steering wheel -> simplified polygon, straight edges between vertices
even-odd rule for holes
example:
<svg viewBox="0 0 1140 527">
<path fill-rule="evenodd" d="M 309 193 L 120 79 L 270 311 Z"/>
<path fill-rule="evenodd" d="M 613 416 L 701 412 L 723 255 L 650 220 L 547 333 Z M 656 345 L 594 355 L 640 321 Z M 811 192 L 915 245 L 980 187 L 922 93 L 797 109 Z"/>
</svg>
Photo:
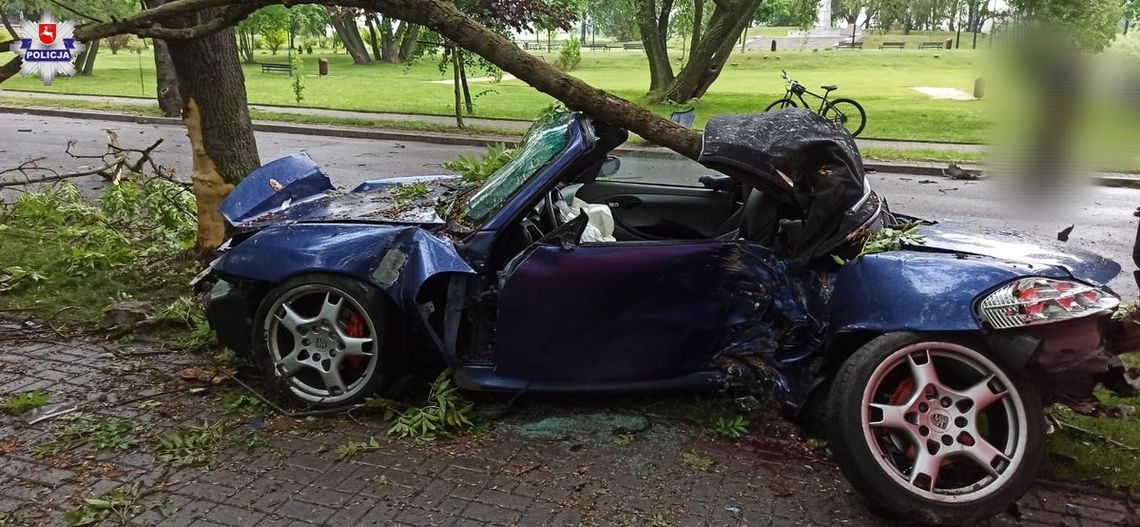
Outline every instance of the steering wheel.
<svg viewBox="0 0 1140 527">
<path fill-rule="evenodd" d="M 562 200 L 562 197 L 558 189 L 553 189 L 545 196 L 542 208 L 542 212 L 545 220 L 550 224 L 551 229 L 557 228 L 560 224 L 558 213 L 555 206 L 555 201 Z"/>
</svg>

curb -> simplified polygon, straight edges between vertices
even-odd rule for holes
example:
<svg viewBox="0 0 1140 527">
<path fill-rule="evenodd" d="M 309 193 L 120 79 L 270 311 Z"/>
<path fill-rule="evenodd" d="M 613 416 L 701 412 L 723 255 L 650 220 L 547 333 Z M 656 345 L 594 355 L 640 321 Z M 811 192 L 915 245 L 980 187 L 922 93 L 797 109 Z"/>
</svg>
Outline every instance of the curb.
<svg viewBox="0 0 1140 527">
<path fill-rule="evenodd" d="M 253 121 L 253 131 L 302 135 L 396 141 L 418 142 L 459 146 L 489 146 L 496 143 L 517 144 L 519 136 L 477 135 L 406 131 L 332 125 L 319 125 L 291 124 L 267 121 Z M 182 119 L 136 115 L 92 110 L 80 110 L 34 107 L 20 107 L 0 105 L 0 114 L 19 114 L 82 119 L 92 119 L 143 124 L 182 126 Z M 905 163 L 873 161 L 863 163 L 866 169 L 881 174 L 901 174 L 921 176 L 942 176 L 942 166 L 930 163 Z M 1102 173 L 1093 178 L 1096 185 L 1109 187 L 1140 189 L 1140 175 Z M 668 150 L 658 147 L 624 146 L 613 150 L 617 153 L 644 152 L 659 152 L 663 154 Z"/>
</svg>

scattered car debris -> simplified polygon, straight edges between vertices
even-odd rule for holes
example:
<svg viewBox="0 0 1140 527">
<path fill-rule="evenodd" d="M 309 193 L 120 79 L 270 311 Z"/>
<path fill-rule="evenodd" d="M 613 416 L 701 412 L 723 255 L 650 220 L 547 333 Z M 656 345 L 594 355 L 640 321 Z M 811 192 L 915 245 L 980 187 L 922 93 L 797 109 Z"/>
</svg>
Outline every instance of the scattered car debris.
<svg viewBox="0 0 1140 527">
<path fill-rule="evenodd" d="M 1069 237 L 1075 226 L 1074 224 L 1060 231 L 1057 236 L 1058 241 L 1067 242 L 1069 239 Z"/>
<path fill-rule="evenodd" d="M 949 192 L 950 191 L 955 191 L 960 189 L 957 187 L 951 187 L 953 188 L 938 189 L 939 192 L 945 194 Z"/>
<path fill-rule="evenodd" d="M 724 510 L 734 515 L 738 514 L 742 511 L 739 507 L 733 506 L 728 506 L 724 508 Z"/>
<path fill-rule="evenodd" d="M 938 182 L 933 180 L 921 180 L 917 183 L 922 184 L 938 184 Z"/>
<path fill-rule="evenodd" d="M 76 411 L 79 408 L 73 403 L 57 403 L 47 405 L 30 410 L 23 415 L 24 421 L 30 425 L 69 413 Z"/>
<path fill-rule="evenodd" d="M 954 163 L 950 163 L 947 168 L 942 171 L 944 176 L 956 180 L 977 180 L 983 176 L 979 173 L 971 170 L 963 169 Z"/>
</svg>

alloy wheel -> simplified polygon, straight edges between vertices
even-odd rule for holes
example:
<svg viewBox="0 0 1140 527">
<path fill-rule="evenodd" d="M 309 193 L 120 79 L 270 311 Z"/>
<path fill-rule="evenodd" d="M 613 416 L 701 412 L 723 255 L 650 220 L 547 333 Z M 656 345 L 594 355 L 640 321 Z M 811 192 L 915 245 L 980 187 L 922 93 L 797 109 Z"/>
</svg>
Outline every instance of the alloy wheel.
<svg viewBox="0 0 1140 527">
<path fill-rule="evenodd" d="M 1025 456 L 1028 426 L 1025 406 L 1014 384 L 1003 370 L 979 352 L 953 343 L 932 342 L 910 345 L 892 353 L 876 367 L 864 391 L 862 423 L 865 439 L 880 467 L 904 489 L 923 498 L 945 502 L 967 502 L 977 500 L 998 491 L 1013 476 Z"/>
<path fill-rule="evenodd" d="M 354 298 L 334 287 L 322 284 L 305 284 L 287 291 L 274 302 L 265 318 L 264 326 L 268 349 L 275 374 L 286 380 L 292 393 L 302 400 L 314 403 L 333 404 L 352 398 L 365 388 L 377 371 L 379 342 L 380 338 L 368 313 Z"/>
</svg>

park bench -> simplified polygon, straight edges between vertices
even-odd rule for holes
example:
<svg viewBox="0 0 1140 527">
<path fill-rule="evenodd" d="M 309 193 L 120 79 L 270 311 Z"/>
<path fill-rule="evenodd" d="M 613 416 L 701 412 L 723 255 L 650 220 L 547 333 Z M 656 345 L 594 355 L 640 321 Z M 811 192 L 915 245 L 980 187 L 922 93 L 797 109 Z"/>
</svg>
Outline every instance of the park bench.
<svg viewBox="0 0 1140 527">
<path fill-rule="evenodd" d="M 292 69 L 291 65 L 287 64 L 271 63 L 262 63 L 261 66 L 262 71 L 268 73 L 292 73 Z"/>
<path fill-rule="evenodd" d="M 848 40 L 844 40 L 837 43 L 836 47 L 840 49 L 851 49 L 856 48 L 863 49 L 863 42 L 852 42 Z"/>
<path fill-rule="evenodd" d="M 586 49 L 596 50 L 609 51 L 610 47 L 606 44 L 589 44 L 581 46 Z"/>
<path fill-rule="evenodd" d="M 906 45 L 906 42 L 884 42 L 880 44 L 879 49 L 905 49 Z"/>
<path fill-rule="evenodd" d="M 927 41 L 929 42 L 924 42 L 920 45 L 920 49 L 943 49 L 944 45 L 944 42 L 938 41 Z"/>
<path fill-rule="evenodd" d="M 634 43 L 623 43 L 623 50 L 644 50 L 644 44 L 640 42 L 636 42 Z"/>
</svg>

